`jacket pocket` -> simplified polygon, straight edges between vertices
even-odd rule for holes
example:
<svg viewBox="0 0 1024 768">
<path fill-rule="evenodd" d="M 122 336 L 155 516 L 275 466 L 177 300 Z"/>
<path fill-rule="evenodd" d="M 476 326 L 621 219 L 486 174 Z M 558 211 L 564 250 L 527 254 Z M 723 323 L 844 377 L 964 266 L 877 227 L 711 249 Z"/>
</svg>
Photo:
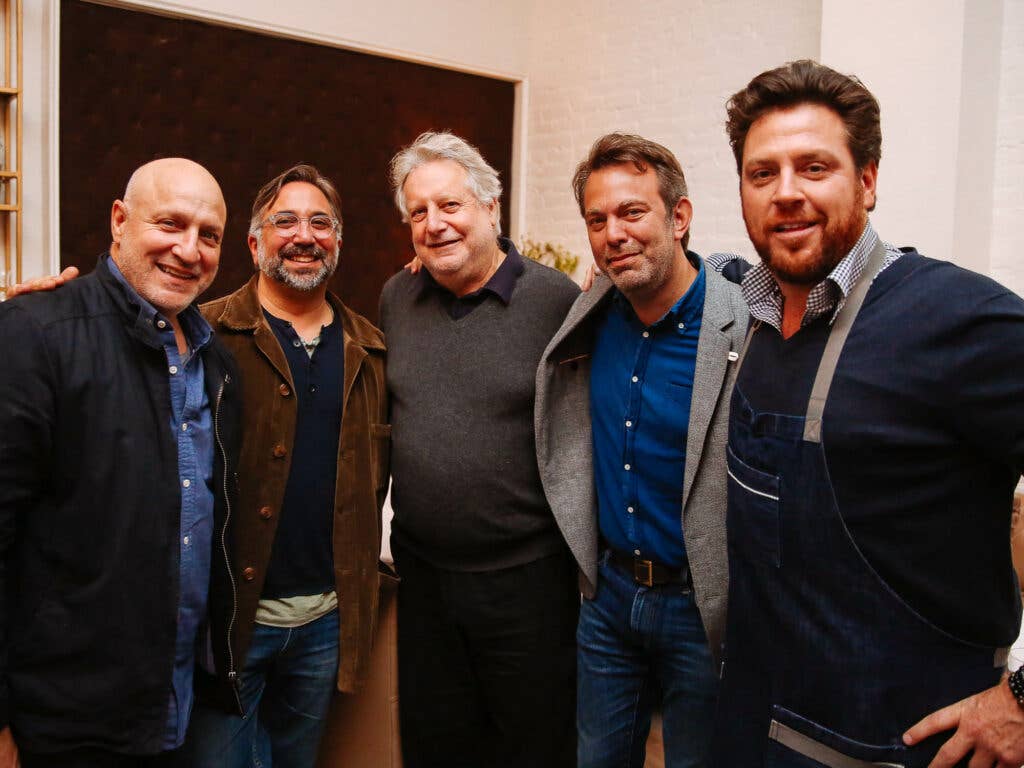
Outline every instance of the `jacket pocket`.
<svg viewBox="0 0 1024 768">
<path fill-rule="evenodd" d="M 765 764 L 767 768 L 906 768 L 906 747 L 901 744 L 883 745 L 872 745 L 851 739 L 800 716 L 780 706 L 773 706 Z"/>
<path fill-rule="evenodd" d="M 743 462 L 733 451 L 731 446 L 727 446 L 728 492 L 728 533 L 729 543 L 755 562 L 781 567 L 782 561 L 780 530 L 780 477 L 757 470 Z"/>
</svg>

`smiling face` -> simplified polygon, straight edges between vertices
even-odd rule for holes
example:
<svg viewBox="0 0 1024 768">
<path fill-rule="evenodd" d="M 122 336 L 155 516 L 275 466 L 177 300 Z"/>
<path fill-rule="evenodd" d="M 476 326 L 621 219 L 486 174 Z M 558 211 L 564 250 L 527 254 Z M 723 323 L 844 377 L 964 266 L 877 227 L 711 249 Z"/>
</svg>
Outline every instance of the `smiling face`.
<svg viewBox="0 0 1024 768">
<path fill-rule="evenodd" d="M 583 210 L 595 263 L 628 298 L 654 294 L 670 282 L 678 268 L 686 266 L 681 241 L 689 227 L 692 211 L 689 201 L 681 197 L 670 216 L 660 195 L 657 175 L 648 167 L 642 174 L 631 162 L 599 168 L 590 174 L 583 192 Z"/>
<path fill-rule="evenodd" d="M 279 193 L 265 211 L 259 235 L 250 233 L 248 243 L 254 262 L 265 277 L 298 291 L 307 292 L 320 288 L 336 270 L 340 248 L 340 240 L 336 227 L 320 233 L 311 227 L 308 219 L 317 215 L 333 217 L 331 206 L 323 192 L 314 185 L 306 182 L 291 182 L 282 186 Z M 293 232 L 281 234 L 268 217 L 285 212 L 293 214 L 301 219 Z"/>
<path fill-rule="evenodd" d="M 202 166 L 180 158 L 168 158 L 150 163 L 137 170 L 130 181 L 123 200 L 114 201 L 111 214 L 111 256 L 126 279 L 139 294 L 163 314 L 173 319 L 210 285 L 216 275 L 226 217 L 226 207 L 218 183 Z"/>
<path fill-rule="evenodd" d="M 819 284 L 855 245 L 866 225 L 868 210 L 874 205 L 877 166 L 871 161 L 862 169 L 856 169 L 842 120 L 833 110 L 817 104 L 805 103 L 790 108 L 771 110 L 753 123 L 747 135 L 742 155 L 740 190 L 743 213 L 749 237 L 760 256 L 780 283 L 805 286 Z"/>
<path fill-rule="evenodd" d="M 459 294 L 469 285 L 482 284 L 493 270 L 498 255 L 496 226 L 497 218 L 497 201 L 483 203 L 474 197 L 467 184 L 467 173 L 459 163 L 447 159 L 432 161 L 419 166 L 408 174 L 403 186 L 414 248 L 423 265 L 438 282 L 450 288 L 457 285 Z"/>
</svg>

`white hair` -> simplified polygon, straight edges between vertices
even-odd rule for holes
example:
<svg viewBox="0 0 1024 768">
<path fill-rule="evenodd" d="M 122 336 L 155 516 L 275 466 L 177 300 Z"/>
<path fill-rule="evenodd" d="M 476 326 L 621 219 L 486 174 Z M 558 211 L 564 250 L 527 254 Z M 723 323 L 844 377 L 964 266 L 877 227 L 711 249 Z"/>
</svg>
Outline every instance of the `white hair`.
<svg viewBox="0 0 1024 768">
<path fill-rule="evenodd" d="M 424 164 L 440 160 L 450 160 L 461 166 L 467 173 L 467 186 L 475 198 L 483 204 L 496 203 L 496 233 L 501 235 L 500 214 L 500 201 L 502 186 L 496 170 L 485 161 L 478 149 L 463 139 L 449 132 L 423 132 L 413 143 L 396 154 L 390 162 L 389 170 L 396 205 L 402 215 L 403 222 L 408 222 L 408 213 L 404 191 L 404 183 L 411 172 Z"/>
</svg>

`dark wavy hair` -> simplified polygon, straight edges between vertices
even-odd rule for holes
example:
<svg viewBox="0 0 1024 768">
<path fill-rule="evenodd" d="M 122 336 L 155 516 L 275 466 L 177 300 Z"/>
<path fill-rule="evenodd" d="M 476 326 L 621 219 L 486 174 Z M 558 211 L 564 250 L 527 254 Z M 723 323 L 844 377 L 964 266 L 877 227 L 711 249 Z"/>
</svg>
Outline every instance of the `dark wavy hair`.
<svg viewBox="0 0 1024 768">
<path fill-rule="evenodd" d="M 841 118 L 845 127 L 848 146 L 859 171 L 872 162 L 879 165 L 881 157 L 880 107 L 876 99 L 857 77 L 841 74 L 812 60 L 799 60 L 762 73 L 753 78 L 745 88 L 732 95 L 727 103 L 726 129 L 736 162 L 737 171 L 741 172 L 744 144 L 751 125 L 769 111 L 788 108 L 805 103 L 819 104 L 832 110 Z"/>
</svg>

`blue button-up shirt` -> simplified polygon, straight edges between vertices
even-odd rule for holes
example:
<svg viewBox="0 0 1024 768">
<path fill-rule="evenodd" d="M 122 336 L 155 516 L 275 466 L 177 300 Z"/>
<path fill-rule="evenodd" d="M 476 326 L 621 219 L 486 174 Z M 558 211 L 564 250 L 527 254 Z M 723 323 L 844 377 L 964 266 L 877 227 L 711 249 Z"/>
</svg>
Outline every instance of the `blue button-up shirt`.
<svg viewBox="0 0 1024 768">
<path fill-rule="evenodd" d="M 210 399 L 205 387 L 203 362 L 199 352 L 211 342 L 212 330 L 193 305 L 177 316 L 188 343 L 188 352 L 180 355 L 171 323 L 132 288 L 111 258 L 110 271 L 125 287 L 130 297 L 140 308 L 140 318 L 156 330 L 167 359 L 170 395 L 170 429 L 176 440 L 181 508 L 179 523 L 180 560 L 179 565 L 180 586 L 175 659 L 164 747 L 170 750 L 183 744 L 193 702 L 193 670 L 197 632 L 206 615 L 212 550 L 214 497 L 213 482 L 214 440 Z"/>
<path fill-rule="evenodd" d="M 686 445 L 697 348 L 705 297 L 704 264 L 697 259 L 698 275 L 683 297 L 659 320 L 646 328 L 637 318 L 626 298 L 616 290 L 602 320 L 598 323 L 591 369 L 590 392 L 595 479 L 598 499 L 600 532 L 608 546 L 678 569 L 687 563 L 681 520 Z"/>
</svg>

